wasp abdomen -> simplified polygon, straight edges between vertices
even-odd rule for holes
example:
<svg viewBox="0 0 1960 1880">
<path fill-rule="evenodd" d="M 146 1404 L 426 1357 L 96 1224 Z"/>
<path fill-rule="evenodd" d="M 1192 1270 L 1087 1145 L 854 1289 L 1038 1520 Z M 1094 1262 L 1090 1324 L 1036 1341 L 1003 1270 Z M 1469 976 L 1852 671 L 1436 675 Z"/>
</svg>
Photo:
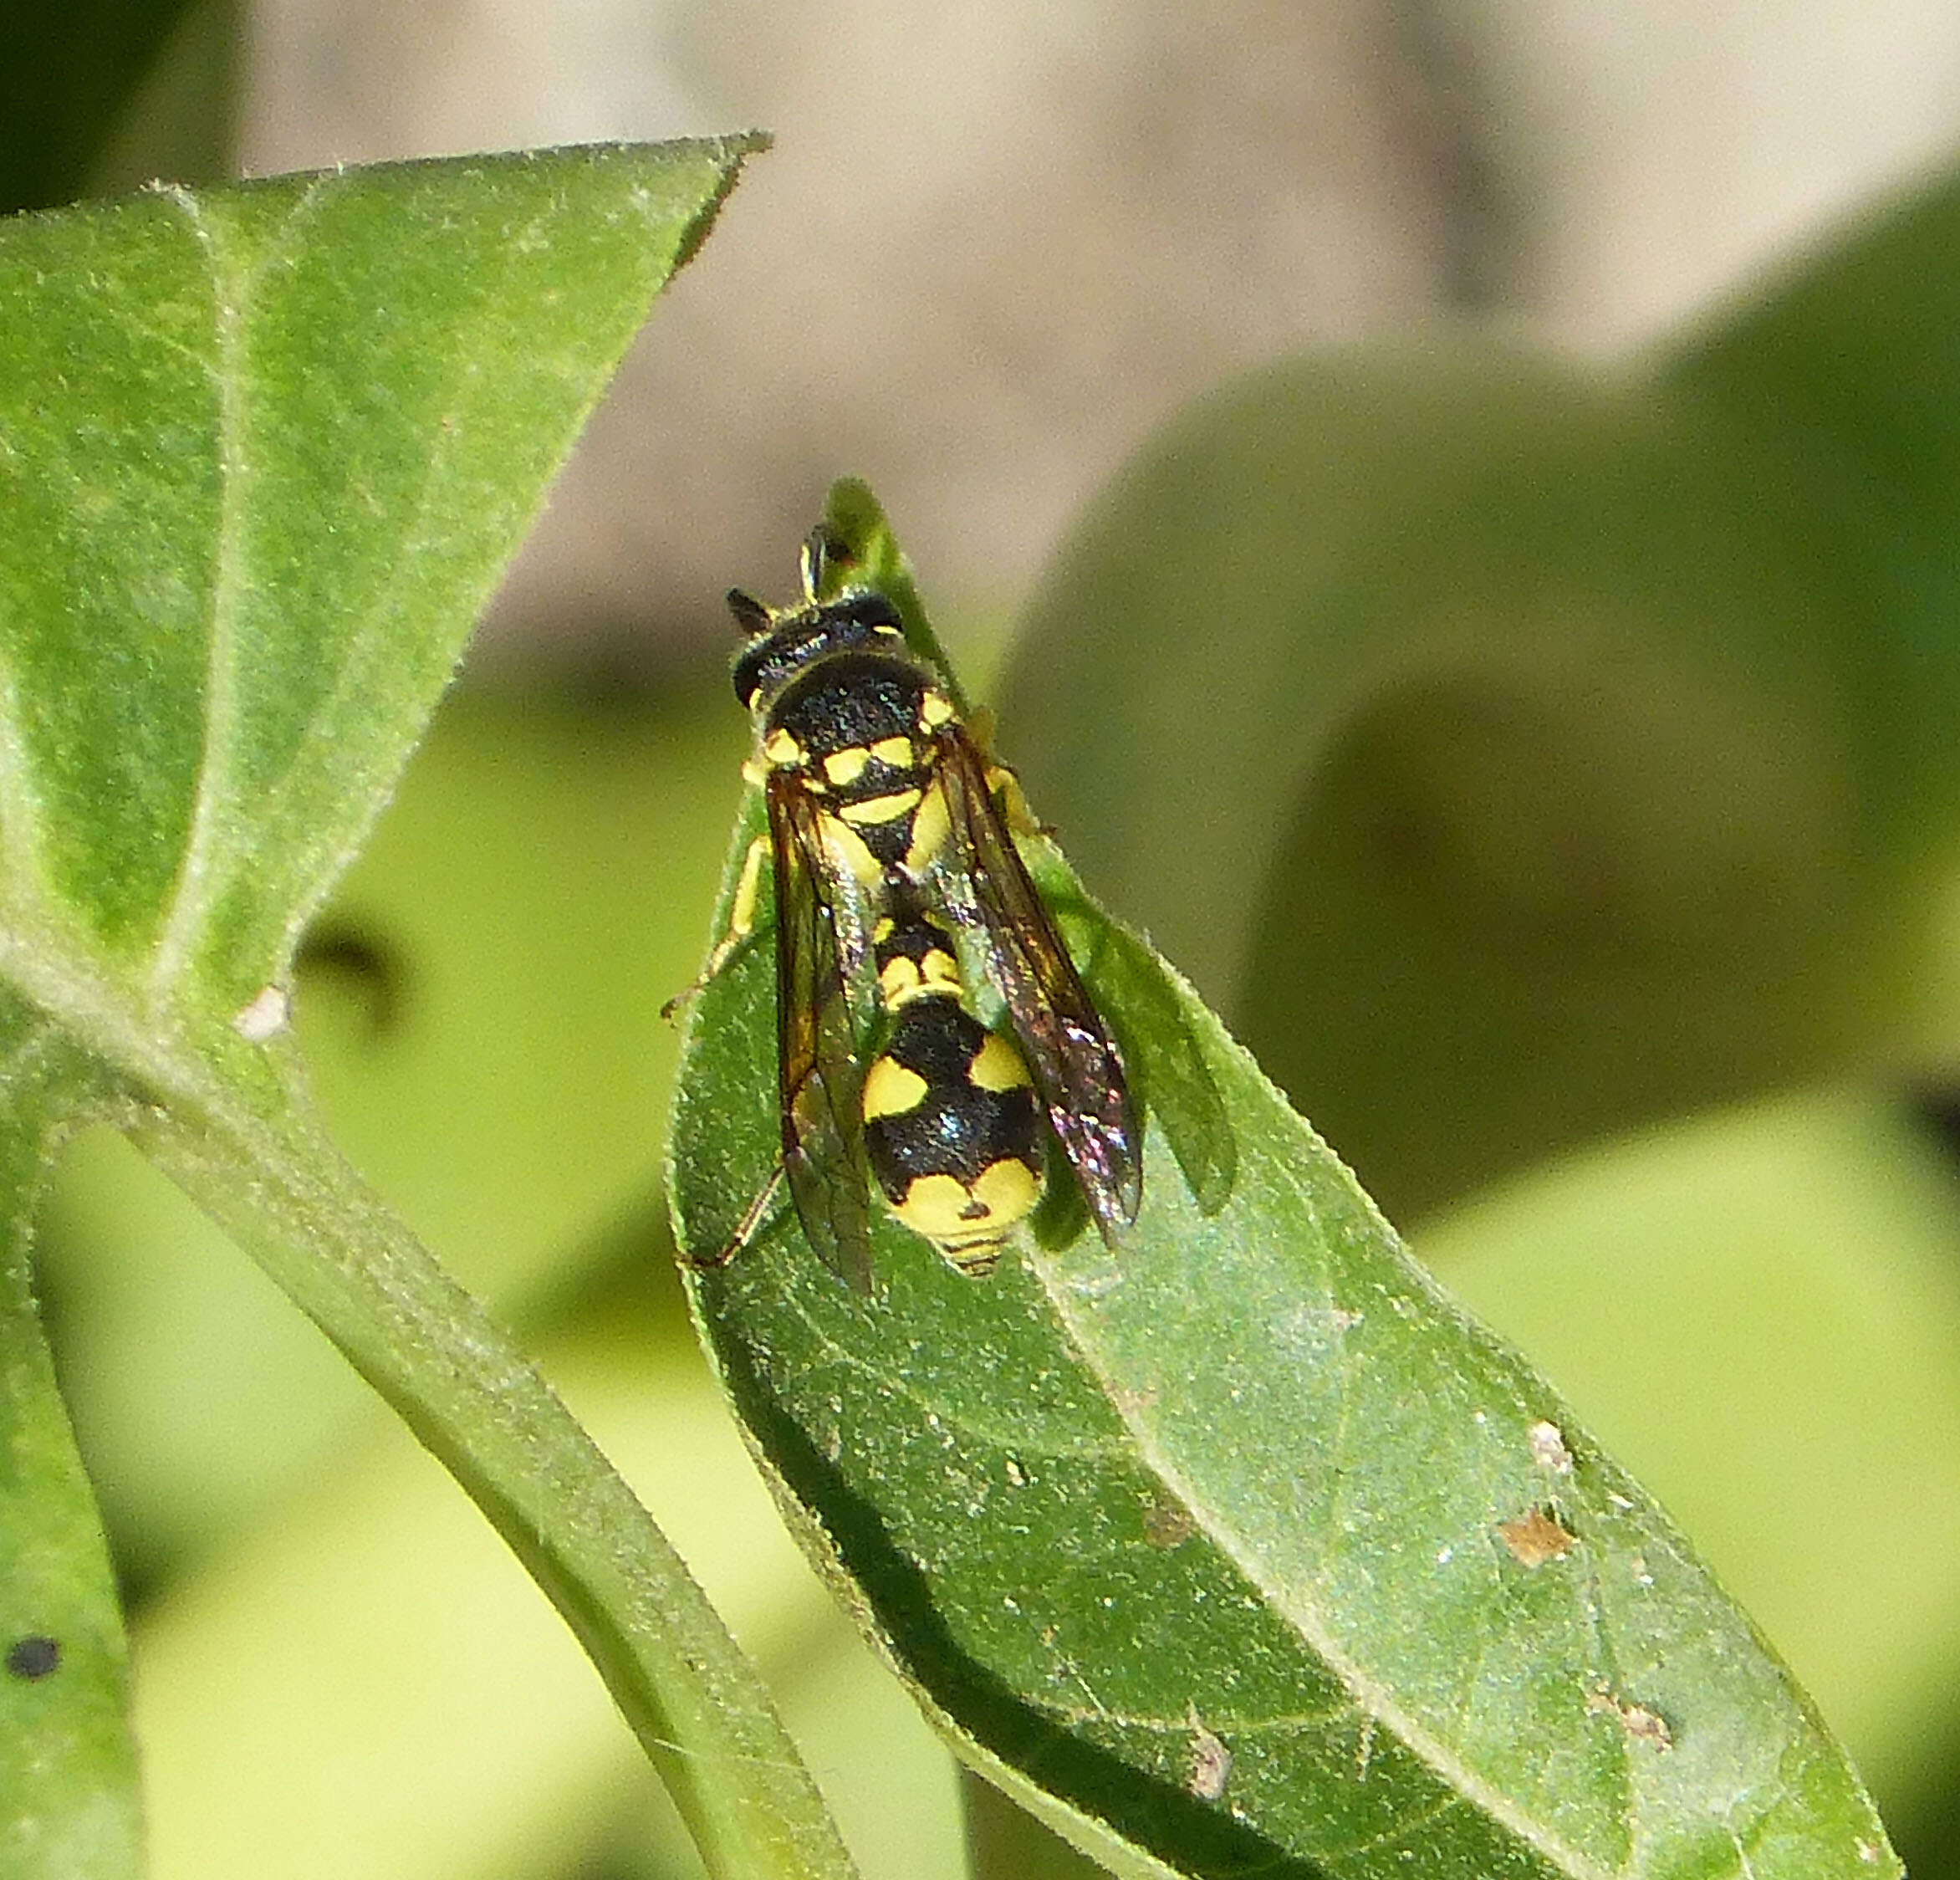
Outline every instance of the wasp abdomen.
<svg viewBox="0 0 1960 1880">
<path fill-rule="evenodd" d="M 965 1274 L 981 1275 L 993 1270 L 1008 1234 L 1034 1208 L 1042 1190 L 1040 1115 L 1025 1062 L 1009 1039 L 983 1026 L 962 1003 L 957 965 L 944 932 L 921 912 L 880 922 L 875 941 L 880 986 L 893 1019 L 890 1040 L 865 1078 L 865 1147 L 870 1167 L 894 1213 Z"/>
</svg>

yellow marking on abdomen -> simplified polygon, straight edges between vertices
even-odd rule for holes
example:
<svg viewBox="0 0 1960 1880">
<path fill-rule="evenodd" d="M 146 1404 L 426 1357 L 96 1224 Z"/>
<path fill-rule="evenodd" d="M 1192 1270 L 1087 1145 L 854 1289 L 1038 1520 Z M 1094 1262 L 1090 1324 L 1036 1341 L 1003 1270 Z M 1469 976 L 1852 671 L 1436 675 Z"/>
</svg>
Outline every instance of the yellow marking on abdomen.
<svg viewBox="0 0 1960 1880">
<path fill-rule="evenodd" d="M 889 961 L 880 973 L 880 994 L 887 1008 L 895 1010 L 915 998 L 927 995 L 937 996 L 962 990 L 957 963 L 950 955 L 936 948 L 927 951 L 917 962 L 904 955 Z"/>
<path fill-rule="evenodd" d="M 947 839 L 950 830 L 950 816 L 942 786 L 936 779 L 924 794 L 920 804 L 906 855 L 905 866 L 916 876 L 921 875 Z"/>
<path fill-rule="evenodd" d="M 926 1079 L 889 1056 L 879 1058 L 867 1075 L 863 1091 L 863 1113 L 867 1121 L 906 1113 L 917 1107 L 929 1090 Z"/>
<path fill-rule="evenodd" d="M 990 1033 L 967 1068 L 967 1079 L 973 1086 L 989 1091 L 1001 1091 L 1027 1086 L 1030 1082 L 1029 1074 L 1021 1054 L 1004 1036 Z"/>
<path fill-rule="evenodd" d="M 970 1188 L 951 1173 L 936 1172 L 915 1178 L 894 1210 L 901 1221 L 950 1254 L 984 1244 L 998 1244 L 1008 1229 L 1031 1211 L 1040 1194 L 1041 1181 L 1036 1172 L 1017 1157 L 1005 1157 L 986 1168 Z"/>
</svg>

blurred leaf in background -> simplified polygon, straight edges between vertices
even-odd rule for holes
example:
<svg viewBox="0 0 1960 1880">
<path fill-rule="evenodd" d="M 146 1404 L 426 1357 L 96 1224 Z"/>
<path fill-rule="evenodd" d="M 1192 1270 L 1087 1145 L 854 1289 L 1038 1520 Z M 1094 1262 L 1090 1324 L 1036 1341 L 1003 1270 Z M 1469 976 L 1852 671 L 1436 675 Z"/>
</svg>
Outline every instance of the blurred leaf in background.
<svg viewBox="0 0 1960 1880">
<path fill-rule="evenodd" d="M 62 7 L 23 6 L 12 11 L 0 79 L 0 212 L 53 207 L 83 195 L 130 188 L 156 176 L 187 182 L 215 180 L 229 171 L 234 117 L 232 95 L 241 12 L 232 0 L 83 0 Z"/>
<path fill-rule="evenodd" d="M 1299 357 L 1222 389 L 1166 427 L 1094 506 L 1037 598 L 1002 708 L 1004 747 L 1095 886 L 1187 963 L 1365 1182 L 1439 1264 L 1527 1344 L 1641 1477 L 1707 1537 L 1716 1569 L 1835 1704 L 1917 1872 L 1953 1871 L 1957 1851 L 1931 1826 L 1953 1785 L 1956 1571 L 1947 1520 L 1960 1361 L 1954 1183 L 1900 1094 L 1960 1060 L 1955 983 L 1960 481 L 1960 184 L 1947 177 L 1865 221 L 1635 372 L 1605 379 L 1465 338 Z M 1665 1118 L 1696 1123 L 1558 1172 L 1561 1153 Z M 1867 1441 L 1905 1466 L 1849 1510 Z M 1739 1442 L 1753 1389 L 1784 1440 Z M 1881 1092 L 1860 1101 L 1821 1091 L 1876 1076 Z M 1815 1102 L 1770 1099 L 1809 1081 Z"/>
</svg>

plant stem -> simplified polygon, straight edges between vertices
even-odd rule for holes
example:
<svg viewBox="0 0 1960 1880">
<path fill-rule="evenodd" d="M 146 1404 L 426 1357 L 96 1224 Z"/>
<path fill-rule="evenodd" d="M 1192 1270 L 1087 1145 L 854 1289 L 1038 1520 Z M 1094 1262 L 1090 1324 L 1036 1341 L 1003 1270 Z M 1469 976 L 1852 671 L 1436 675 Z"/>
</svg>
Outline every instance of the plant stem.
<svg viewBox="0 0 1960 1880">
<path fill-rule="evenodd" d="M 204 1102 L 150 1111 L 135 1128 L 141 1147 L 244 1246 L 397 1412 L 477 1503 L 571 1627 L 665 1780 L 717 1880 L 852 1880 L 851 1862 L 761 1682 L 658 1527 L 533 1366 L 346 1163 L 301 1101 L 288 1096 L 282 1110 L 245 1109 L 207 1086 Z"/>
</svg>

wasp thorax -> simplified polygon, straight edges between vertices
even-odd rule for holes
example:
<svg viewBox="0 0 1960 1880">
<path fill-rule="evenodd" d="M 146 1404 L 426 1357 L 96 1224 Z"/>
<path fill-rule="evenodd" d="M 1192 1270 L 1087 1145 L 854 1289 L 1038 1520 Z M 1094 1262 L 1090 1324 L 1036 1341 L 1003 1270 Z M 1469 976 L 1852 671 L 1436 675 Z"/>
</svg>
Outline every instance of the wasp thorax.
<svg viewBox="0 0 1960 1880">
<path fill-rule="evenodd" d="M 776 615 L 738 589 L 727 595 L 731 611 L 750 641 L 738 657 L 732 677 L 736 696 L 751 710 L 771 697 L 799 670 L 830 654 L 885 641 L 902 640 L 902 625 L 892 603 L 876 593 L 861 593 Z"/>
</svg>

